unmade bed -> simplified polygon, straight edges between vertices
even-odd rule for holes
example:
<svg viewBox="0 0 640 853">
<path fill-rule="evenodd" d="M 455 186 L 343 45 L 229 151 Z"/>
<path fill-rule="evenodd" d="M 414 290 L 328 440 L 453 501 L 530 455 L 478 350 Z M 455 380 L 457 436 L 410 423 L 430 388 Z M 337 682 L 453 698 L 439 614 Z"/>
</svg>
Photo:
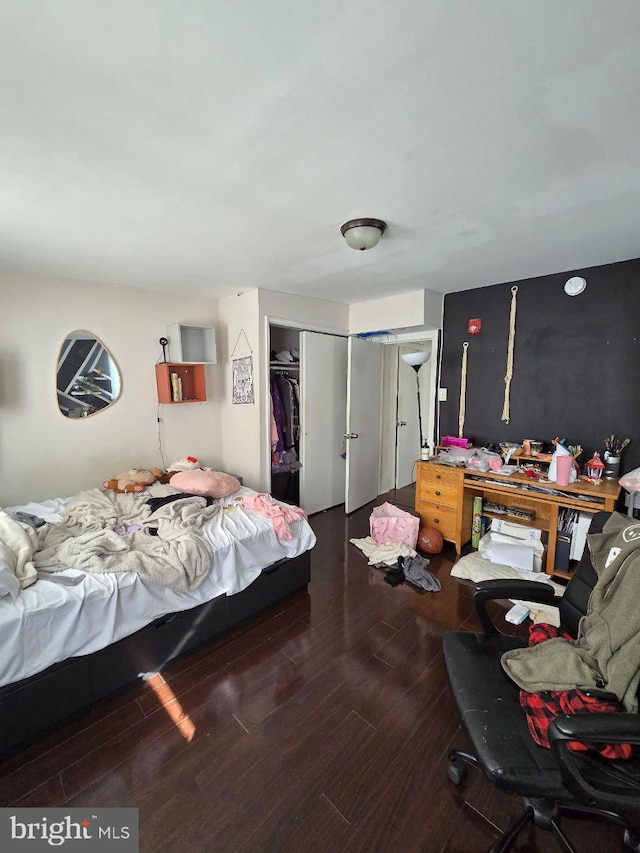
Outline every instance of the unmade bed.
<svg viewBox="0 0 640 853">
<path fill-rule="evenodd" d="M 73 713 L 88 706 L 148 672 L 153 671 L 287 595 L 306 586 L 309 580 L 309 552 L 316 540 L 306 518 L 290 523 L 291 539 L 278 538 L 271 520 L 239 506 L 238 498 L 257 494 L 243 487 L 238 492 L 217 502 L 221 507 L 199 530 L 211 547 L 213 560 L 198 587 L 183 592 L 160 585 L 131 570 L 101 574 L 63 568 L 50 581 L 42 571 L 34 584 L 22 590 L 14 602 L 9 596 L 0 599 L 0 752 L 5 752 Z M 51 522 L 59 521 L 67 500 L 56 499 L 10 508 L 6 512 L 25 511 Z M 65 585 L 56 578 L 78 580 L 74 585 Z"/>
</svg>

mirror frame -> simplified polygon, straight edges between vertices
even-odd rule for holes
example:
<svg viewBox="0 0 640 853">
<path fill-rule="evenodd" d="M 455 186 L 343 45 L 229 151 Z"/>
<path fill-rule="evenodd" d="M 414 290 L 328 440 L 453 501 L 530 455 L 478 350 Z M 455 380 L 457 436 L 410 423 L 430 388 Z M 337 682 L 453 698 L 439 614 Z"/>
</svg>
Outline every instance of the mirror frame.
<svg viewBox="0 0 640 853">
<path fill-rule="evenodd" d="M 60 416 L 66 421 L 84 421 L 107 410 L 120 400 L 123 389 L 122 372 L 110 349 L 101 338 L 86 328 L 76 328 L 65 334 L 63 341 L 58 349 L 55 368 L 55 383 L 54 388 L 56 400 L 56 408 Z M 58 399 L 58 371 L 60 362 L 60 358 L 63 348 L 70 337 L 78 332 L 82 332 L 89 336 L 99 344 L 107 354 L 114 366 L 119 378 L 119 393 L 117 397 L 105 406 L 95 411 L 77 418 L 73 418 L 64 414 L 60 407 Z"/>
</svg>

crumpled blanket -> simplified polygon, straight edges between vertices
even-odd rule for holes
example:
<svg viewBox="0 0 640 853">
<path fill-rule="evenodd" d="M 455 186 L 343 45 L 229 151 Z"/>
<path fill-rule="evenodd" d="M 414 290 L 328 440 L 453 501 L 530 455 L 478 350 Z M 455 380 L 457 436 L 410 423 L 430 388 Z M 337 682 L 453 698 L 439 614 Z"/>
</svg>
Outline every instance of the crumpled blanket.
<svg viewBox="0 0 640 853">
<path fill-rule="evenodd" d="M 274 528 L 277 537 L 283 541 L 288 541 L 292 539 L 290 522 L 306 519 L 307 515 L 302 509 L 296 506 L 279 504 L 271 495 L 264 493 L 259 493 L 254 495 L 244 495 L 237 500 L 238 504 L 244 509 L 254 511 L 259 515 L 270 520 Z"/>
<path fill-rule="evenodd" d="M 9 594 L 14 599 L 21 589 L 28 587 L 37 580 L 37 573 L 32 561 L 38 538 L 36 531 L 31 525 L 18 521 L 0 509 L 0 571 L 2 575 L 0 579 L 0 595 Z"/>
<path fill-rule="evenodd" d="M 68 504 L 61 521 L 38 531 L 39 545 L 34 557 L 35 568 L 41 571 L 54 572 L 69 568 L 81 571 L 102 573 L 132 571 L 153 582 L 181 593 L 197 588 L 205 577 L 212 560 L 211 545 L 197 532 L 204 522 L 220 511 L 219 503 L 206 508 L 204 499 L 188 496 L 152 512 L 143 495 L 106 492 L 99 489 L 91 489 L 80 493 Z M 141 529 L 122 536 L 113 529 L 121 524 L 140 525 Z M 151 528 L 157 529 L 157 535 L 148 535 Z"/>
<path fill-rule="evenodd" d="M 361 550 L 368 559 L 368 565 L 376 565 L 382 563 L 388 566 L 394 565 L 400 556 L 407 557 L 415 557 L 418 553 L 409 546 L 403 543 L 391 543 L 384 545 L 379 545 L 369 536 L 361 539 L 353 538 L 348 540 Z"/>
</svg>

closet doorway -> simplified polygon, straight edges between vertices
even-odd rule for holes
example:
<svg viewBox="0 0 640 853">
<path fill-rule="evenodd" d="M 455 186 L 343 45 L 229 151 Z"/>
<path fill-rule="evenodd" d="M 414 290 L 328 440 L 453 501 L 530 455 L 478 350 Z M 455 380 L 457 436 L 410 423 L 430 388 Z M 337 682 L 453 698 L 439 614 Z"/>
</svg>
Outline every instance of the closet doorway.
<svg viewBox="0 0 640 853">
<path fill-rule="evenodd" d="M 420 458 L 420 447 L 416 375 L 415 370 L 401 359 L 402 353 L 421 352 L 431 352 L 431 357 L 419 370 L 423 439 L 433 449 L 436 426 L 436 391 L 438 331 L 425 333 L 423 340 L 389 340 L 384 347 L 383 378 L 383 408 L 382 449 L 380 487 L 381 492 L 411 487 L 415 481 L 415 461 Z"/>
<path fill-rule="evenodd" d="M 276 499 L 299 505 L 310 515 L 344 502 L 346 462 L 343 455 L 346 411 L 347 338 L 341 336 L 280 326 L 272 323 L 269 328 L 270 350 L 271 430 L 271 492 Z"/>
</svg>

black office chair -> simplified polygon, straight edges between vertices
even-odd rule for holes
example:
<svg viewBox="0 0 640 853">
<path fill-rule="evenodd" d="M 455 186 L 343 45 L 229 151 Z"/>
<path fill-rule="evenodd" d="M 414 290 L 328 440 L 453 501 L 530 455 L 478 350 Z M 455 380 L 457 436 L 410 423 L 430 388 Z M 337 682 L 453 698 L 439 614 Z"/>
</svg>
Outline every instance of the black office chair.
<svg viewBox="0 0 640 853">
<path fill-rule="evenodd" d="M 519 599 L 558 606 L 562 627 L 574 637 L 577 633 L 579 619 L 585 614 L 590 593 L 597 579 L 587 549 L 562 597 L 557 597 L 550 585 L 533 581 L 484 581 L 475 586 L 474 601 L 485 634 L 452 631 L 444 636 L 444 653 L 450 689 L 460 714 L 463 727 L 473 747 L 473 753 L 455 750 L 449 756 L 449 779 L 458 786 L 464 781 L 467 765 L 478 766 L 497 789 L 523 797 L 525 807 L 523 814 L 491 848 L 491 853 L 505 853 L 511 849 L 519 832 L 530 822 L 552 832 L 564 853 L 576 853 L 559 825 L 562 816 L 603 820 L 622 827 L 624 844 L 640 852 L 640 832 L 637 821 L 640 810 L 640 749 L 628 760 L 609 760 L 594 752 L 576 752 L 568 749 L 568 743 L 574 741 L 604 744 L 627 743 L 640 747 L 640 715 L 624 713 L 560 716 L 549 727 L 550 750 L 538 746 L 529 733 L 525 713 L 519 702 L 519 688 L 505 673 L 500 663 L 501 655 L 508 650 L 525 646 L 526 640 L 499 633 L 486 612 L 486 602 L 493 599 Z M 590 532 L 600 532 L 609 514 L 599 512 L 592 521 Z"/>
</svg>

